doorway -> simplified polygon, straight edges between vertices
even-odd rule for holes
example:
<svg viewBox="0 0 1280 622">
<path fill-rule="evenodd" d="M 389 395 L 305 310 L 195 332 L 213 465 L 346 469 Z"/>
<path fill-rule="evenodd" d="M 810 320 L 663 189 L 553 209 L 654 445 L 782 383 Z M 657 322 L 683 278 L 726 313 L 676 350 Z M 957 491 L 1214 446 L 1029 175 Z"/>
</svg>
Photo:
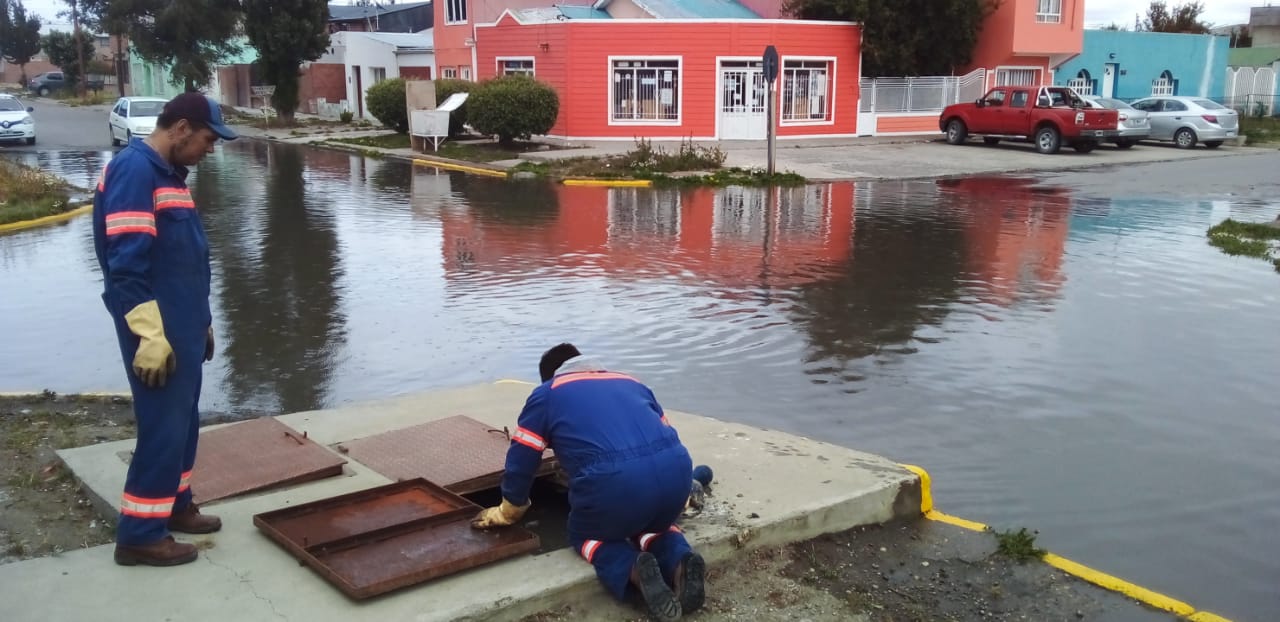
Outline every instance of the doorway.
<svg viewBox="0 0 1280 622">
<path fill-rule="evenodd" d="M 766 104 L 767 90 L 761 61 L 720 61 L 720 89 L 719 108 L 720 140 L 761 140 L 767 137 L 767 113 Z"/>
<path fill-rule="evenodd" d="M 1118 64 L 1112 63 L 1107 63 L 1104 68 L 1101 89 L 1101 96 L 1105 98 L 1114 98 L 1116 75 L 1118 72 Z"/>
</svg>

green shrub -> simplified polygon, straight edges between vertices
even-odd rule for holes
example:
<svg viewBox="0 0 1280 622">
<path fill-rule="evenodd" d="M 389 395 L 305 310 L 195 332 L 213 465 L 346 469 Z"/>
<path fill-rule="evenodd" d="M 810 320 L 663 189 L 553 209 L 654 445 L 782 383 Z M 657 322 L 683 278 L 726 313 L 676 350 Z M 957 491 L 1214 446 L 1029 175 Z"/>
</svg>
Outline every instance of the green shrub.
<svg viewBox="0 0 1280 622">
<path fill-rule="evenodd" d="M 468 119 L 471 126 L 478 132 L 484 135 L 497 136 L 500 144 L 509 145 L 517 139 L 527 139 L 534 135 L 545 134 L 553 127 L 558 115 L 559 100 L 555 90 L 549 86 L 526 76 L 513 75 L 496 78 L 479 84 L 474 88 L 468 101 Z"/>
<path fill-rule="evenodd" d="M 682 141 L 678 151 L 673 154 L 661 147 L 654 147 L 648 139 L 642 138 L 637 140 L 635 148 L 626 154 L 627 165 L 631 170 L 647 172 L 711 171 L 721 169 L 728 155 L 717 146 L 705 147 L 698 145 L 687 139 Z"/>
<path fill-rule="evenodd" d="M 369 112 L 385 126 L 399 133 L 408 134 L 409 128 L 405 81 L 399 77 L 382 81 L 369 88 L 366 97 L 366 101 Z"/>
<path fill-rule="evenodd" d="M 347 124 L 351 123 L 354 117 L 353 113 L 350 111 L 342 111 L 339 116 L 341 123 Z"/>
<path fill-rule="evenodd" d="M 473 82 L 456 79 L 439 79 L 434 81 L 437 105 L 442 104 L 451 94 L 462 92 L 470 92 L 474 86 Z M 450 114 L 449 133 L 451 137 L 461 136 L 465 131 L 465 125 L 467 121 L 467 102 Z"/>
</svg>

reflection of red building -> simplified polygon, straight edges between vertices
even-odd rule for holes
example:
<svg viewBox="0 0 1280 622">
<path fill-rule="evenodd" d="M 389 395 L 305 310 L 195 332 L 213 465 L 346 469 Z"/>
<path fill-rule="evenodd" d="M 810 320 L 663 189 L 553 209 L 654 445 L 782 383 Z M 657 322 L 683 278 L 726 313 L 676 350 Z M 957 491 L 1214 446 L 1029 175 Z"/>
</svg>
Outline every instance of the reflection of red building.
<svg viewBox="0 0 1280 622">
<path fill-rule="evenodd" d="M 987 291 L 983 301 L 1008 307 L 1019 299 L 1047 297 L 1057 293 L 1065 279 L 1062 273 L 1062 263 L 1069 231 L 1071 202 L 1068 191 L 1063 188 L 1034 186 L 1034 180 L 1002 177 L 976 177 L 972 178 L 941 180 L 937 184 L 966 208 L 969 215 L 965 231 L 968 242 L 968 259 L 971 269 Z"/>
<path fill-rule="evenodd" d="M 855 212 L 853 184 L 842 183 L 779 189 L 744 188 L 679 190 L 619 189 L 555 186 L 559 207 L 541 220 L 510 221 L 472 209 L 442 211 L 444 266 L 450 279 L 464 271 L 500 269 L 515 275 L 551 265 L 585 274 L 602 271 L 619 276 L 680 276 L 730 287 L 790 287 L 822 277 L 822 267 L 845 261 L 851 254 Z"/>
</svg>

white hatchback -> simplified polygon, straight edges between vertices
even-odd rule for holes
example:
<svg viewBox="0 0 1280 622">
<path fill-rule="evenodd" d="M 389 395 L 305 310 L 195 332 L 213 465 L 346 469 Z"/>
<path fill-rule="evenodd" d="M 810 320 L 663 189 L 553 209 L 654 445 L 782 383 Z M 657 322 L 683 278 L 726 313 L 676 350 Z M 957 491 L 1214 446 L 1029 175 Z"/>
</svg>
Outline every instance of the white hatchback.
<svg viewBox="0 0 1280 622">
<path fill-rule="evenodd" d="M 117 146 L 122 143 L 126 143 L 134 136 L 144 137 L 150 134 L 154 129 L 159 115 L 168 100 L 152 97 L 121 97 L 116 103 L 109 115 L 109 127 L 112 146 Z"/>
<path fill-rule="evenodd" d="M 35 109 L 24 105 L 22 101 L 16 97 L 5 94 L 0 94 L 0 142 L 9 141 L 24 141 L 28 146 L 36 143 L 36 128 L 35 121 L 31 114 Z"/>
</svg>

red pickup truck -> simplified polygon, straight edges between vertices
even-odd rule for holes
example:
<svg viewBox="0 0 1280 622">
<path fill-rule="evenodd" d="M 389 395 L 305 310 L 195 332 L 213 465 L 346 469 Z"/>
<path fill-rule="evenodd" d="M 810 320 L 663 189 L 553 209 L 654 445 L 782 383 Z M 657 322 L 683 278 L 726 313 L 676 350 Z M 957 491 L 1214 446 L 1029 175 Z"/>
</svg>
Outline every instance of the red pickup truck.
<svg viewBox="0 0 1280 622">
<path fill-rule="evenodd" d="M 1090 108 L 1071 88 L 1047 86 L 998 86 L 973 103 L 954 104 L 946 107 L 940 116 L 939 125 L 950 145 L 963 144 L 970 134 L 982 135 L 985 144 L 994 145 L 1004 138 L 1031 138 L 1040 153 L 1048 154 L 1057 153 L 1064 142 L 1083 154 L 1092 151 L 1100 142 L 1114 140 L 1119 136 L 1118 126 L 1119 120 L 1117 110 Z"/>
</svg>

